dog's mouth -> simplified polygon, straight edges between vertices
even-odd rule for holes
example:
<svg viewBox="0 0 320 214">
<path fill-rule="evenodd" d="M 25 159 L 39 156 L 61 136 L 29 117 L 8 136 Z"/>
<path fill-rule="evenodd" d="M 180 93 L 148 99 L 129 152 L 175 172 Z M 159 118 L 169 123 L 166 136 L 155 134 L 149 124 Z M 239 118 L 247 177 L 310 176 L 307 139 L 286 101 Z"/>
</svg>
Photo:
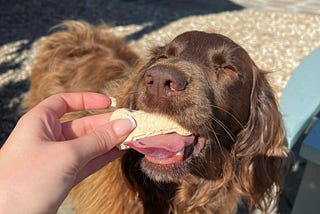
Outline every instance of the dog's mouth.
<svg viewBox="0 0 320 214">
<path fill-rule="evenodd" d="M 154 164 L 167 165 L 175 165 L 180 162 L 182 162 L 189 158 L 193 154 L 198 154 L 204 146 L 204 139 L 195 135 L 183 136 L 176 133 L 171 133 L 169 134 L 157 135 L 143 138 L 138 140 L 126 142 L 125 144 L 131 148 L 145 155 L 145 159 L 150 162 Z"/>
</svg>

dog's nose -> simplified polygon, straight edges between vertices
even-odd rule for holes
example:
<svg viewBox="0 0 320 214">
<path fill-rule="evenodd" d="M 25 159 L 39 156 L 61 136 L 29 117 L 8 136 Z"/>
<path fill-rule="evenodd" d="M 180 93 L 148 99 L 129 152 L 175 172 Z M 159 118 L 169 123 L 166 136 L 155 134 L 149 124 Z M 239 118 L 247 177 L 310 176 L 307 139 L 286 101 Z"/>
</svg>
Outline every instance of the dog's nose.
<svg viewBox="0 0 320 214">
<path fill-rule="evenodd" d="M 184 91 L 187 85 L 187 82 L 183 74 L 178 70 L 172 67 L 162 66 L 155 66 L 145 72 L 144 78 L 145 84 L 147 88 L 147 92 L 151 94 L 152 95 L 160 97 L 171 96 L 177 95 Z"/>
</svg>

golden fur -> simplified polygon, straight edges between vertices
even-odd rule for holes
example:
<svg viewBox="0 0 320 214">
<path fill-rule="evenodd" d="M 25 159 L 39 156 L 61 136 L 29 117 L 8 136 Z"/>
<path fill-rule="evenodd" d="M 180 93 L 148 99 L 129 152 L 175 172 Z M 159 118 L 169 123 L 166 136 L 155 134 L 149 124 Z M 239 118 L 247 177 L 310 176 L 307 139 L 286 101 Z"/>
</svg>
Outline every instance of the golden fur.
<svg viewBox="0 0 320 214">
<path fill-rule="evenodd" d="M 100 92 L 117 98 L 119 106 L 166 114 L 194 132 L 200 139 L 182 165 L 170 167 L 153 165 L 144 159 L 142 155 L 133 150 L 127 151 L 123 157 L 111 163 L 79 184 L 69 196 L 77 213 L 214 213 L 235 213 L 241 197 L 247 198 L 250 207 L 254 206 L 267 210 L 271 205 L 271 201 L 280 193 L 283 176 L 283 161 L 286 157 L 286 149 L 283 145 L 284 134 L 281 119 L 273 93 L 265 77 L 265 73 L 257 68 L 245 51 L 239 46 L 222 35 L 197 32 L 190 32 L 179 36 L 166 46 L 154 48 L 150 59 L 145 61 L 139 60 L 137 55 L 128 48 L 123 40 L 109 33 L 105 25 L 95 27 L 83 22 L 72 21 L 63 23 L 64 30 L 56 32 L 40 41 L 37 47 L 32 70 L 30 92 L 25 102 L 25 108 L 29 109 L 50 95 L 61 92 L 86 91 Z M 174 85 L 167 85 L 156 91 L 153 84 L 146 76 L 153 75 L 154 69 L 159 70 L 174 79 Z M 168 97 L 161 98 L 169 90 Z M 172 87 L 179 87 L 179 90 L 172 90 Z M 78 113 L 70 117 L 79 117 Z M 199 142 L 205 138 L 203 145 Z M 209 53 L 211 58 L 207 59 Z"/>
</svg>

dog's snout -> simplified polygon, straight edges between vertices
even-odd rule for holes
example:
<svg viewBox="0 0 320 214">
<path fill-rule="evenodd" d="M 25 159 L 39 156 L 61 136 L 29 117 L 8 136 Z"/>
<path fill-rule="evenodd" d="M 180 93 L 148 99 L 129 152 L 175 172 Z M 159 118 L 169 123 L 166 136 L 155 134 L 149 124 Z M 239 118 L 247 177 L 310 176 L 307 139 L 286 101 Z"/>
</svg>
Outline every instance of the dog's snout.
<svg viewBox="0 0 320 214">
<path fill-rule="evenodd" d="M 176 95 L 184 91 L 187 85 L 187 82 L 184 76 L 180 71 L 175 68 L 171 67 L 159 66 L 155 66 L 147 71 L 145 74 L 144 78 L 145 84 L 147 88 L 147 92 L 155 96 L 163 97 L 164 96 L 171 96 Z"/>
</svg>

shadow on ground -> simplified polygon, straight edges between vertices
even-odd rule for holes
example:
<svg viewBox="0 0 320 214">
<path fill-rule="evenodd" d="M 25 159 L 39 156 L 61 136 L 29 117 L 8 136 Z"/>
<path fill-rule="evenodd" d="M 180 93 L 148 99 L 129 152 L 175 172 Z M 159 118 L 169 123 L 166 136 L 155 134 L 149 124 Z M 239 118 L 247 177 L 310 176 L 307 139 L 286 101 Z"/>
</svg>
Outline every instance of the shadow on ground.
<svg viewBox="0 0 320 214">
<path fill-rule="evenodd" d="M 229 11 L 242 9 L 242 7 L 226 0 L 167 0 L 81 0 L 73 0 L 63 1 L 45 0 L 41 1 L 33 0 L 28 1 L 21 0 L 7 1 L 1 4 L 0 27 L 0 45 L 16 40 L 27 39 L 31 42 L 41 36 L 45 35 L 51 27 L 66 19 L 84 20 L 94 24 L 104 22 L 114 25 L 119 25 L 142 24 L 148 22 L 152 25 L 130 37 L 136 39 L 144 34 L 148 33 L 173 21 L 181 18 L 193 15 L 201 15 L 225 11 Z"/>
<path fill-rule="evenodd" d="M 30 48 L 34 41 L 50 32 L 50 28 L 65 20 L 71 19 L 76 20 L 84 20 L 94 24 L 98 24 L 104 22 L 113 25 L 125 25 L 150 23 L 140 31 L 130 35 L 128 39 L 137 39 L 171 22 L 181 18 L 193 15 L 201 15 L 225 11 L 230 11 L 243 9 L 239 6 L 226 0 L 165 0 L 70 0 L 66 1 L 42 0 L 44 1 L 32 0 L 27 1 L 23 0 L 8 1 L 0 0 L 1 9 L 0 12 L 0 47 L 12 42 L 24 40 L 24 44 L 12 54 L 19 56 L 24 51 Z M 0 86 L 1 103 L 0 114 L 1 122 L 0 147 L 13 128 L 19 116 L 19 105 L 21 101 L 21 94 L 24 94 L 28 89 L 28 81 L 20 81 L 22 82 L 7 83 Z M 4 55 L 0 55 L 0 81 L 2 76 L 9 72 L 19 70 L 24 61 L 3 61 Z"/>
</svg>

